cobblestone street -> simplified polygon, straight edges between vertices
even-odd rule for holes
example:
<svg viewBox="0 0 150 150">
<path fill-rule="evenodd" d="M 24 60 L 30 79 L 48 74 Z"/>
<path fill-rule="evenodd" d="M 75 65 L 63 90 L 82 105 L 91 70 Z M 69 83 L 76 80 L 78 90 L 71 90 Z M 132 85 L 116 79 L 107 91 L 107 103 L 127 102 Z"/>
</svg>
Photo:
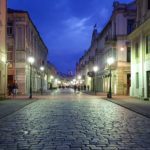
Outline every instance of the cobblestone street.
<svg viewBox="0 0 150 150">
<path fill-rule="evenodd" d="M 142 150 L 146 150 L 150 149 L 150 119 L 147 118 L 122 107 L 108 101 L 97 98 L 99 97 L 80 94 L 76 94 L 71 91 L 64 90 L 56 92 L 50 96 L 48 96 L 42 100 L 37 100 L 27 105 L 23 108 L 5 117 L 0 120 L 0 150 L 26 149 L 37 150 L 47 149 L 48 150 L 125 150 L 123 149 L 129 150 L 133 149 Z"/>
</svg>

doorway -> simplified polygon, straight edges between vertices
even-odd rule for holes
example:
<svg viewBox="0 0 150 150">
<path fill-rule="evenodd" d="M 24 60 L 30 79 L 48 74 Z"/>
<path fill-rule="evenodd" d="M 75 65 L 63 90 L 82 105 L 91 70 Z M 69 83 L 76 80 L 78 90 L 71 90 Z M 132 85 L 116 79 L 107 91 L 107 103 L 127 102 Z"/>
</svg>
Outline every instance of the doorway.
<svg viewBox="0 0 150 150">
<path fill-rule="evenodd" d="M 131 74 L 127 74 L 127 94 L 128 96 L 130 92 L 131 80 Z"/>
<path fill-rule="evenodd" d="M 14 80 L 13 79 L 13 75 L 8 75 L 8 85 L 12 85 Z"/>
<path fill-rule="evenodd" d="M 147 97 L 150 97 L 150 71 L 147 71 Z"/>
</svg>

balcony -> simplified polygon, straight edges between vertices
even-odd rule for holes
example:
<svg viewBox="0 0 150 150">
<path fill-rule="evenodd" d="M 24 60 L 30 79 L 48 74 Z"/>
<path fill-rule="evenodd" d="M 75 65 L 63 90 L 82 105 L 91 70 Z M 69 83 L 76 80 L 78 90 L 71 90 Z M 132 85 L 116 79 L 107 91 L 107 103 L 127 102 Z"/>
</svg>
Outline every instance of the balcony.
<svg viewBox="0 0 150 150">
<path fill-rule="evenodd" d="M 94 56 L 89 56 L 89 62 L 94 62 Z"/>
<path fill-rule="evenodd" d="M 106 36 L 105 39 L 105 44 L 110 44 L 108 45 L 112 44 L 116 44 L 117 39 L 116 35 L 112 36 Z"/>
</svg>

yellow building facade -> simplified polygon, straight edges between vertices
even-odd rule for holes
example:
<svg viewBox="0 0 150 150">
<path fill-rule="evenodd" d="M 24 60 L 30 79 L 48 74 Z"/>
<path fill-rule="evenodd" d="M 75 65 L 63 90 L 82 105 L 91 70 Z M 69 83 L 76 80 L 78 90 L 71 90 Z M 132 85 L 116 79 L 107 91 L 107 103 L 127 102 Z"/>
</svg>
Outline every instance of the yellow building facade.
<svg viewBox="0 0 150 150">
<path fill-rule="evenodd" d="M 47 74 L 46 70 L 47 60 L 48 50 L 39 33 L 36 27 L 32 21 L 27 11 L 19 10 L 8 9 L 7 26 L 7 45 L 8 49 L 7 53 L 9 65 L 8 63 L 8 85 L 11 85 L 14 81 L 17 82 L 19 88 L 18 90 L 18 94 L 29 94 L 30 84 L 30 74 L 31 70 L 30 65 L 28 61 L 28 59 L 30 56 L 34 57 L 35 62 L 32 66 L 32 74 L 31 78 L 32 84 L 32 88 L 33 92 L 38 92 L 42 88 L 44 89 L 42 90 L 47 90 Z M 46 68 L 42 71 L 40 69 L 41 65 L 42 66 Z M 42 82 L 42 86 L 41 88 L 41 84 Z"/>
</svg>

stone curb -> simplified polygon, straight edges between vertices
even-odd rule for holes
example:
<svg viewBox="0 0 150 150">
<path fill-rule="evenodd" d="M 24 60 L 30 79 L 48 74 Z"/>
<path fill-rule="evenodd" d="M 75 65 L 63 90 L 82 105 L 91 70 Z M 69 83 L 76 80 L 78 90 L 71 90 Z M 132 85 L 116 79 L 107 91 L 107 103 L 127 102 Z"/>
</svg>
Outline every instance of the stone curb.
<svg viewBox="0 0 150 150">
<path fill-rule="evenodd" d="M 118 105 L 127 109 L 134 112 L 147 118 L 150 119 L 150 116 L 144 113 L 138 111 L 134 109 L 124 105 L 116 102 L 116 100 L 112 101 L 111 99 L 105 98 L 101 98 L 103 99 Z"/>
</svg>

